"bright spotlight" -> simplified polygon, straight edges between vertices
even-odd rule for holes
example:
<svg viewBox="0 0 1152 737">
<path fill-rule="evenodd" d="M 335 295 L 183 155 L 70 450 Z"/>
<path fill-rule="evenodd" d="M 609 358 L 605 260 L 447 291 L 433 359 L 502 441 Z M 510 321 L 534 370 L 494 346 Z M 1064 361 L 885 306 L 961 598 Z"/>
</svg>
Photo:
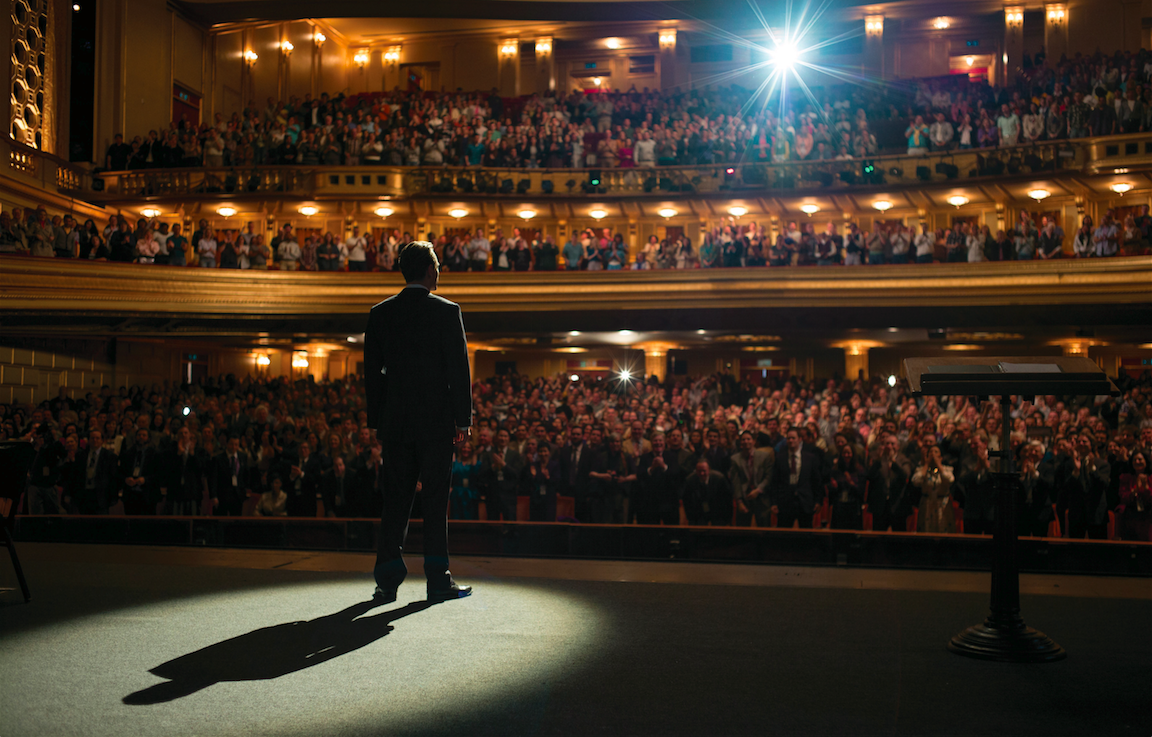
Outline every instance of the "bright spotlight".
<svg viewBox="0 0 1152 737">
<path fill-rule="evenodd" d="M 619 376 L 622 382 L 626 382 L 630 381 L 632 377 L 630 370 L 626 369 L 620 369 Z"/>
<path fill-rule="evenodd" d="M 897 380 L 895 376 L 891 374 L 888 378 L 887 382 L 890 387 L 894 387 L 896 384 Z"/>
<path fill-rule="evenodd" d="M 189 415 L 191 410 L 189 406 L 184 406 L 182 412 L 183 416 L 187 416 Z"/>
<path fill-rule="evenodd" d="M 569 378 L 570 378 L 570 381 L 575 382 L 579 381 L 579 376 L 576 374 L 571 374 Z"/>
<path fill-rule="evenodd" d="M 775 48 L 771 53 L 771 59 L 773 64 L 778 67 L 784 69 L 791 69 L 800 58 L 800 52 L 794 42 L 785 41 L 777 44 Z"/>
</svg>

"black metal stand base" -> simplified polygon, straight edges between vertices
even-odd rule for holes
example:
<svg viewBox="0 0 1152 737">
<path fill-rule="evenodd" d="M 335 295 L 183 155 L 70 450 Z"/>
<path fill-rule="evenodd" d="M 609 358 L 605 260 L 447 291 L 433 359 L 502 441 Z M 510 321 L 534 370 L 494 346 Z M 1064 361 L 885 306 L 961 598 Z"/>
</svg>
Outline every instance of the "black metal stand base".
<svg viewBox="0 0 1152 737">
<path fill-rule="evenodd" d="M 1030 663 L 1052 662 L 1064 659 L 1066 655 L 1065 650 L 1043 633 L 1022 625 L 1003 627 L 994 626 L 989 620 L 983 624 L 970 627 L 950 640 L 947 647 L 951 652 L 973 658 L 1003 662 Z"/>
</svg>

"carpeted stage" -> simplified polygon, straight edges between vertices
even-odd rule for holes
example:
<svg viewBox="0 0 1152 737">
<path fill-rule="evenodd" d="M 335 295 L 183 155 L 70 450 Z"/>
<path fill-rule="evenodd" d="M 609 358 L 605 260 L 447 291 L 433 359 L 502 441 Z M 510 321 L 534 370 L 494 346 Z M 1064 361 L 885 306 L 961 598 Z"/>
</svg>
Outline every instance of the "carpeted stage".
<svg viewBox="0 0 1152 737">
<path fill-rule="evenodd" d="M 1152 734 L 1152 586 L 1147 578 L 1022 575 L 1024 618 L 1068 649 L 1067 660 L 1024 667 L 970 660 L 946 652 L 948 638 L 987 615 L 988 573 L 668 562 L 456 558 L 453 568 L 458 580 L 476 585 L 472 598 L 428 606 L 417 560 L 396 604 L 371 607 L 370 555 L 356 553 L 21 543 L 20 550 L 34 595 L 29 605 L 15 592 L 0 593 L 0 735 L 519 735 L 523 734 L 848 735 L 1144 735 Z M 0 586 L 16 585 L 8 560 L 1 560 Z"/>
</svg>

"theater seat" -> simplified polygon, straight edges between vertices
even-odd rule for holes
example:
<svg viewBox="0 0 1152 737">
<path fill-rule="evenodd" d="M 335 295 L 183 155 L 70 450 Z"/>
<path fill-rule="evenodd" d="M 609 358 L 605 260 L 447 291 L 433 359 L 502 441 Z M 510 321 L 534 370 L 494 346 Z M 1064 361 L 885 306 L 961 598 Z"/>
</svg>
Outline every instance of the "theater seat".
<svg viewBox="0 0 1152 737">
<path fill-rule="evenodd" d="M 1058 513 L 1055 504 L 1052 504 L 1053 517 L 1048 526 L 1047 536 L 1058 538 L 1062 536 L 1062 532 Z"/>
<path fill-rule="evenodd" d="M 683 501 L 679 501 L 679 524 L 683 526 L 688 524 L 688 520 L 684 506 Z"/>
<path fill-rule="evenodd" d="M 956 528 L 957 533 L 964 533 L 964 523 L 963 512 L 958 501 L 954 500 L 950 503 L 952 504 Z"/>
<path fill-rule="evenodd" d="M 516 521 L 526 522 L 530 520 L 530 501 L 529 496 L 517 496 L 517 504 Z"/>
<path fill-rule="evenodd" d="M 568 496 L 558 495 L 556 509 L 557 519 L 568 518 L 574 518 L 575 514 L 575 502 L 574 497 Z"/>
<path fill-rule="evenodd" d="M 1107 534 L 1109 540 L 1118 540 L 1117 521 L 1115 513 L 1112 511 L 1108 511 Z"/>
<path fill-rule="evenodd" d="M 830 525 L 831 516 L 830 515 L 830 504 L 828 496 L 826 495 L 823 500 L 818 511 L 819 516 L 822 521 L 819 525 L 814 525 L 814 527 L 826 527 Z"/>
<path fill-rule="evenodd" d="M 862 529 L 865 531 L 871 531 L 873 528 L 873 515 L 868 510 L 868 505 L 864 504 L 862 508 Z"/>
<path fill-rule="evenodd" d="M 905 530 L 909 532 L 916 532 L 918 528 L 918 508 L 914 508 L 910 516 L 906 520 Z"/>
</svg>

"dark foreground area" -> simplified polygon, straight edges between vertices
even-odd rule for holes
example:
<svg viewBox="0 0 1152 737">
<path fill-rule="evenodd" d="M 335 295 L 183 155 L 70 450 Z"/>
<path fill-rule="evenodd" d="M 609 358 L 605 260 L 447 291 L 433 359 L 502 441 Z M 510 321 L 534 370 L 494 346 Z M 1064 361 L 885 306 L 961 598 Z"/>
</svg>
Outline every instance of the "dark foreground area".
<svg viewBox="0 0 1152 737">
<path fill-rule="evenodd" d="M 458 559 L 453 570 L 477 592 L 468 599 L 428 606 L 417 562 L 396 603 L 375 607 L 371 602 L 370 556 L 359 554 L 23 543 L 20 548 L 35 598 L 26 606 L 17 593 L 0 593 L 0 703 L 4 735 L 210 735 L 541 734 L 1022 735 L 1149 734 L 1148 685 L 1152 680 L 1152 596 L 1146 580 L 1050 576 L 1041 583 L 1024 581 L 1023 611 L 1028 622 L 1055 638 L 1070 654 L 1063 662 L 1026 666 L 972 661 L 946 652 L 947 639 L 987 614 L 986 575 L 939 571 L 876 572 L 680 563 Z M 2 561 L 0 585 L 14 586 L 8 561 Z"/>
</svg>

